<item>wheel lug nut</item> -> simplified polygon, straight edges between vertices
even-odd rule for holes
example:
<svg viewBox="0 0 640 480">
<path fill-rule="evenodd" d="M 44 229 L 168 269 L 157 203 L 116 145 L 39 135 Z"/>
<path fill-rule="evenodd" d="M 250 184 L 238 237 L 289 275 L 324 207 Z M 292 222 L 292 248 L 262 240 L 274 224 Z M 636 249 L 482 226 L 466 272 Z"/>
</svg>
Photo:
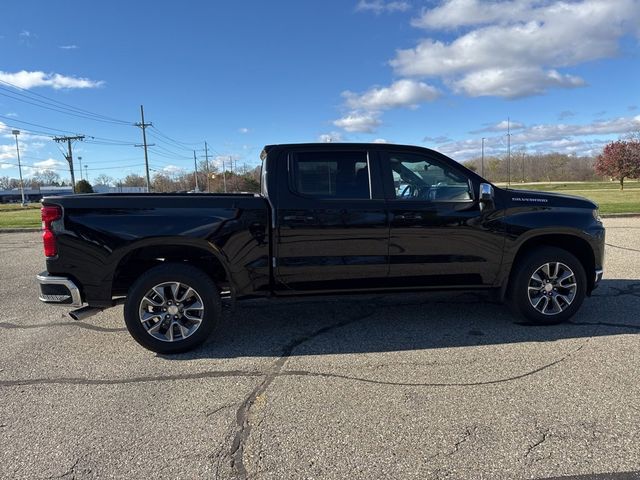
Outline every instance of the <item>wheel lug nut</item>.
<svg viewBox="0 0 640 480">
<path fill-rule="evenodd" d="M 178 319 L 180 317 L 178 315 L 174 315 L 174 319 Z"/>
<path fill-rule="evenodd" d="M 170 315 L 165 315 L 165 319 L 169 319 L 170 317 Z"/>
</svg>

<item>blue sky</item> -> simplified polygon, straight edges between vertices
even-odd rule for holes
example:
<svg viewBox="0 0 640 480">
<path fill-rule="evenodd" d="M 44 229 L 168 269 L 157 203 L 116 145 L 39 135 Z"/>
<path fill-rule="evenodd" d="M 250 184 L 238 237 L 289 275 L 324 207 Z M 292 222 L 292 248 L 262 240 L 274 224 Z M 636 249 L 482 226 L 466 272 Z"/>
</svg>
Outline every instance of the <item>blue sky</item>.
<svg viewBox="0 0 640 480">
<path fill-rule="evenodd" d="M 157 130 L 150 129 L 150 163 L 153 170 L 173 172 L 192 168 L 192 148 L 200 157 L 206 139 L 214 156 L 233 156 L 239 164 L 256 165 L 262 145 L 270 143 L 321 141 L 385 141 L 430 146 L 461 160 L 479 155 L 481 138 L 485 136 L 487 153 L 502 154 L 506 149 L 505 122 L 510 117 L 513 149 L 584 154 L 597 153 L 607 141 L 640 129 L 639 50 L 640 1 L 636 0 L 501 0 L 392 1 L 370 0 L 251 2 L 37 2 L 25 0 L 4 5 L 0 44 L 0 176 L 18 176 L 11 127 L 22 129 L 21 142 L 26 175 L 51 167 L 66 178 L 65 160 L 50 136 L 62 130 L 99 138 L 75 144 L 75 152 L 88 166 L 90 179 L 101 173 L 117 178 L 132 172 L 143 173 L 143 152 L 132 144 L 141 142 L 141 131 L 130 124 L 139 121 L 139 104 L 144 104 L 146 117 Z M 60 102 L 121 121 L 110 124 L 43 108 L 42 100 Z"/>
</svg>

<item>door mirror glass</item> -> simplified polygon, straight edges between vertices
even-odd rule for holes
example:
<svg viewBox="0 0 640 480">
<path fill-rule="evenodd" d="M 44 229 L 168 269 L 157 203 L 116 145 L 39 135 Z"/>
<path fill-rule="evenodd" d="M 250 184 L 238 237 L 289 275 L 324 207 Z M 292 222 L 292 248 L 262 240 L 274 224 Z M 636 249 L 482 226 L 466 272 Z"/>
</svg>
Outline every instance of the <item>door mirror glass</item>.
<svg viewBox="0 0 640 480">
<path fill-rule="evenodd" d="M 479 197 L 480 201 L 493 201 L 494 197 L 494 190 L 492 185 L 487 183 L 482 183 L 480 184 L 480 188 Z"/>
</svg>

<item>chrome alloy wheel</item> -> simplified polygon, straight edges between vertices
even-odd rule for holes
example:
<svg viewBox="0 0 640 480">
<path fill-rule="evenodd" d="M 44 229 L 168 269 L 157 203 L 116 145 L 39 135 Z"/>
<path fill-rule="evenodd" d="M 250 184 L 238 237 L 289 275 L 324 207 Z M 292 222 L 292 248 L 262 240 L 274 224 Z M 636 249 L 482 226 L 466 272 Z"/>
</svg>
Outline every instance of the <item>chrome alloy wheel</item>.
<svg viewBox="0 0 640 480">
<path fill-rule="evenodd" d="M 188 285 L 178 282 L 165 282 L 155 286 L 144 295 L 139 306 L 139 318 L 147 333 L 159 340 L 169 342 L 184 340 L 193 334 L 200 326 L 204 317 L 204 304 L 198 292 Z"/>
<path fill-rule="evenodd" d="M 537 269 L 530 278 L 528 286 L 528 296 L 530 304 L 539 312 L 545 315 L 555 315 L 560 313 L 570 306 L 576 296 L 577 288 L 576 278 L 574 272 L 566 265 L 560 262 L 550 262 L 544 264 Z"/>
</svg>

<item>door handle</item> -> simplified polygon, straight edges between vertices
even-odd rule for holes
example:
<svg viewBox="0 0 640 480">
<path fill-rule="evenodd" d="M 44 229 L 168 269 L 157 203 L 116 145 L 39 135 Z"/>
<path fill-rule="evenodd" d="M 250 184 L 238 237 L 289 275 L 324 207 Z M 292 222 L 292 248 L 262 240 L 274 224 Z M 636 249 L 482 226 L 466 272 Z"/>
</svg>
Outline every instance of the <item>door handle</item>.
<svg viewBox="0 0 640 480">
<path fill-rule="evenodd" d="M 315 216 L 305 215 L 287 215 L 282 218 L 286 221 L 295 221 L 299 222 L 310 221 L 315 220 Z"/>
<path fill-rule="evenodd" d="M 402 213 L 404 214 L 400 214 L 394 215 L 394 219 L 397 220 L 420 220 L 424 217 L 420 214 L 414 213 Z"/>
</svg>

